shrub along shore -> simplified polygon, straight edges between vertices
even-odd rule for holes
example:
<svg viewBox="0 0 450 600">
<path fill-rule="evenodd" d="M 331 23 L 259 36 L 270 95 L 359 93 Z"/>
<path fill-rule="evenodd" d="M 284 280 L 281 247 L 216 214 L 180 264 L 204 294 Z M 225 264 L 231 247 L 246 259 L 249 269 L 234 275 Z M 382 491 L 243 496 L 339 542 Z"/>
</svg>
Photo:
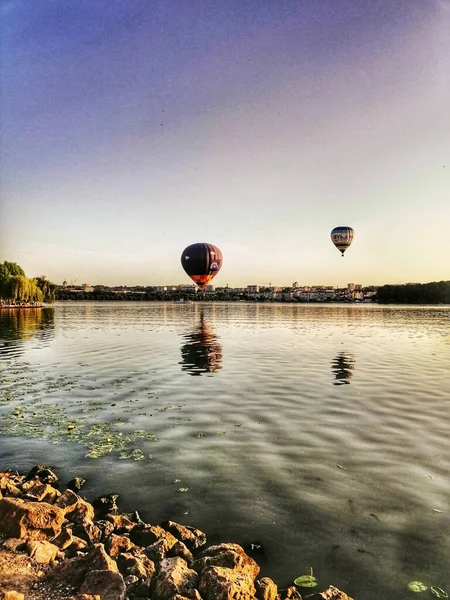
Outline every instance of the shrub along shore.
<svg viewBox="0 0 450 600">
<path fill-rule="evenodd" d="M 79 493 L 85 480 L 76 477 L 62 490 L 57 475 L 48 467 L 36 466 L 27 475 L 10 470 L 0 473 L 0 600 L 188 600 L 303 600 L 351 600 L 345 593 L 332 586 L 319 594 L 308 588 L 302 591 L 295 586 L 280 590 L 270 578 L 257 579 L 261 567 L 238 544 L 229 543 L 208 546 L 206 534 L 196 528 L 168 521 L 156 526 L 143 522 L 138 513 L 121 514 L 117 505 L 117 495 L 102 496 L 90 503 Z"/>
</svg>

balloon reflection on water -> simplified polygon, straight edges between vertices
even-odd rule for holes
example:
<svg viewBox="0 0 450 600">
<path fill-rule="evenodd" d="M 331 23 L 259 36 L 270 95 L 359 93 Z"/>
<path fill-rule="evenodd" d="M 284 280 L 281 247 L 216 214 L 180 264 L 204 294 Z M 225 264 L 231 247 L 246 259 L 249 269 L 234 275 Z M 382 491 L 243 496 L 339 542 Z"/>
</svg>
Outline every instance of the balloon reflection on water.
<svg viewBox="0 0 450 600">
<path fill-rule="evenodd" d="M 333 382 L 334 385 L 339 385 L 350 384 L 350 379 L 352 378 L 354 369 L 355 363 L 354 355 L 345 352 L 341 352 L 331 361 L 332 371 L 335 379 Z"/>
<path fill-rule="evenodd" d="M 181 348 L 181 369 L 194 376 L 199 376 L 202 374 L 210 374 L 214 373 L 222 368 L 222 348 L 212 327 L 206 323 L 202 312 L 198 324 L 193 331 L 183 336 L 184 342 Z"/>
</svg>

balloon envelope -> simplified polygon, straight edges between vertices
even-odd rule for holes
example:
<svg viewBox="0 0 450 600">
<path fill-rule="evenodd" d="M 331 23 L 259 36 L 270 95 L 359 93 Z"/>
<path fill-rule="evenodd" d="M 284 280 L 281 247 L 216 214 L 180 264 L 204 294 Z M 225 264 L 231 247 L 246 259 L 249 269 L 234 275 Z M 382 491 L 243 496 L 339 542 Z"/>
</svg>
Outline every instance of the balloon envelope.
<svg viewBox="0 0 450 600">
<path fill-rule="evenodd" d="M 186 247 L 181 256 L 181 263 L 185 271 L 189 276 L 197 285 L 203 291 L 211 280 L 216 276 L 222 266 L 223 260 L 221 251 L 214 245 L 207 243 L 196 243 Z"/>
<path fill-rule="evenodd" d="M 351 227 L 345 226 L 340 226 L 333 229 L 331 233 L 331 239 L 334 244 L 340 251 L 343 257 L 345 251 L 351 244 L 354 238 L 354 231 Z"/>
</svg>

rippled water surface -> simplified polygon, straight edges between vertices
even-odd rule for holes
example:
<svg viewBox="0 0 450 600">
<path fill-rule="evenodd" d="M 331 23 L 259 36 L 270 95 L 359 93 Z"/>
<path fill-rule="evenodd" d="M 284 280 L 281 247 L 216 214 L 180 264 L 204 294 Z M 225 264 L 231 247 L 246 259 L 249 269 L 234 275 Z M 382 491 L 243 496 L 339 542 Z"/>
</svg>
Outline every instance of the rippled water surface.
<svg viewBox="0 0 450 600">
<path fill-rule="evenodd" d="M 78 474 L 89 480 L 84 489 L 88 497 L 117 491 L 122 510 L 137 510 L 150 522 L 158 523 L 168 518 L 204 529 L 211 543 L 226 540 L 262 546 L 253 553 L 265 574 L 284 587 L 313 567 L 322 589 L 332 583 L 360 600 L 395 600 L 411 597 L 404 587 L 415 578 L 450 591 L 450 307 L 388 307 L 365 305 L 90 303 L 76 304 L 60 303 L 51 308 L 0 312 L 0 468 L 11 466 L 24 471 L 38 462 L 53 465 L 65 482 Z"/>
</svg>

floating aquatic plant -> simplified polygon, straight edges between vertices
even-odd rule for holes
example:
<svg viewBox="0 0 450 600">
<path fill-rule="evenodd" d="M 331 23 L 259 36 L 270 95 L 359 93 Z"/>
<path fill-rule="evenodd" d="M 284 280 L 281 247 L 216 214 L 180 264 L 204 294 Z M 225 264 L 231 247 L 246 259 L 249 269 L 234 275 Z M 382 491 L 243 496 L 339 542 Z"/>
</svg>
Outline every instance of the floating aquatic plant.
<svg viewBox="0 0 450 600">
<path fill-rule="evenodd" d="M 408 583 L 406 587 L 410 591 L 415 593 L 422 592 L 428 589 L 428 585 L 427 587 L 423 582 L 414 580 Z"/>
<path fill-rule="evenodd" d="M 439 598 L 443 599 L 447 599 L 448 597 L 448 595 L 443 589 L 436 586 L 431 586 L 430 590 L 432 594 Z"/>
<path fill-rule="evenodd" d="M 315 576 L 314 578 L 312 566 L 310 569 L 310 575 L 303 575 L 298 577 L 294 580 L 294 584 L 299 587 L 310 588 L 315 587 L 319 584 Z"/>
</svg>

